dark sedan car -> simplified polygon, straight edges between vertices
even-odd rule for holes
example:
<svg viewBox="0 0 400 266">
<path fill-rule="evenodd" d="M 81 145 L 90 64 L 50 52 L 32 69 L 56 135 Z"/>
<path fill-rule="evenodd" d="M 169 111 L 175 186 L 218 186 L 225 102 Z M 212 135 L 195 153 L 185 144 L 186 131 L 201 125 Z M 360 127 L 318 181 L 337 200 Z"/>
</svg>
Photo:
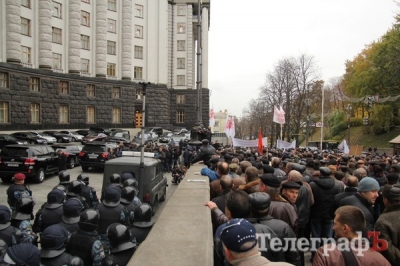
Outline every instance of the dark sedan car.
<svg viewBox="0 0 400 266">
<path fill-rule="evenodd" d="M 7 145 L 16 144 L 28 144 L 28 142 L 23 140 L 19 140 L 12 136 L 7 134 L 0 134 L 0 148 L 2 148 Z"/>
<path fill-rule="evenodd" d="M 84 145 L 90 143 L 94 141 L 103 141 L 107 139 L 109 137 L 106 134 L 102 133 L 95 133 L 86 136 L 82 138 L 81 143 L 82 144 Z"/>
<path fill-rule="evenodd" d="M 47 144 L 47 140 L 43 138 L 38 137 L 35 135 L 29 132 L 17 132 L 10 134 L 10 135 L 20 140 L 26 141 L 30 144 Z"/>
<path fill-rule="evenodd" d="M 86 136 L 91 134 L 95 134 L 95 132 L 91 130 L 87 129 L 80 129 L 75 131 L 77 132 L 77 133 L 81 135 Z"/>
<path fill-rule="evenodd" d="M 45 133 L 56 138 L 58 143 L 68 143 L 72 141 L 72 137 L 66 134 L 61 133 L 57 131 L 44 131 L 44 133 Z"/>
<path fill-rule="evenodd" d="M 72 144 L 73 143 L 69 144 L 54 144 L 50 146 L 57 152 L 61 149 L 63 151 L 67 158 L 67 167 L 70 169 L 74 168 L 75 166 L 79 165 L 79 154 L 82 149 L 83 146 L 82 145 Z"/>
</svg>

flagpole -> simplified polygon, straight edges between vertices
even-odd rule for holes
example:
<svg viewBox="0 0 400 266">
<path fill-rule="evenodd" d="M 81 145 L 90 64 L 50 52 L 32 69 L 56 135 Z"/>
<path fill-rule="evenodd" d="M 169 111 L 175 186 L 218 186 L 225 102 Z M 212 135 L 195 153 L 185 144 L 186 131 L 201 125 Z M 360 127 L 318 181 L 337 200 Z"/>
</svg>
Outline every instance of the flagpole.
<svg viewBox="0 0 400 266">
<path fill-rule="evenodd" d="M 283 140 L 282 137 L 282 124 L 280 124 L 280 139 Z"/>
</svg>

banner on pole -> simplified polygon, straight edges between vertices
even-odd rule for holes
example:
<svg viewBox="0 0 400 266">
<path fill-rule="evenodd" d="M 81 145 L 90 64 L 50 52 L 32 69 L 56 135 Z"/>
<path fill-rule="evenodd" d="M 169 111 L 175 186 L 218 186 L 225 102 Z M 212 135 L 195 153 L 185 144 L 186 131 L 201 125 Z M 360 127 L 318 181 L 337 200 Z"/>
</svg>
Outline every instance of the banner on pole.
<svg viewBox="0 0 400 266">
<path fill-rule="evenodd" d="M 263 153 L 263 147 L 264 149 L 263 145 L 262 132 L 262 131 L 261 127 L 260 127 L 258 139 L 258 153 L 261 154 Z"/>
<path fill-rule="evenodd" d="M 209 126 L 212 127 L 215 125 L 215 114 L 213 108 L 213 106 L 210 111 L 209 120 Z"/>
<path fill-rule="evenodd" d="M 339 144 L 338 149 L 343 151 L 345 155 L 346 154 L 349 154 L 350 150 L 347 144 L 346 140 L 344 140 Z"/>
<path fill-rule="evenodd" d="M 273 122 L 280 124 L 285 124 L 285 113 L 282 107 L 280 105 L 279 108 L 276 106 L 274 106 Z"/>
<path fill-rule="evenodd" d="M 277 148 L 280 149 L 287 149 L 294 148 L 292 149 L 296 148 L 296 141 L 295 139 L 292 143 L 281 140 L 278 139 L 277 142 Z"/>
<path fill-rule="evenodd" d="M 233 142 L 233 146 L 240 147 L 258 147 L 258 139 L 252 140 L 246 140 L 234 138 L 232 138 Z M 267 136 L 266 138 L 265 136 L 263 139 L 262 137 L 262 142 L 265 143 L 264 146 L 267 146 L 268 140 Z"/>
<path fill-rule="evenodd" d="M 233 139 L 235 135 L 235 125 L 234 116 L 232 115 L 227 115 L 225 127 L 225 132 L 228 138 L 231 137 Z"/>
</svg>

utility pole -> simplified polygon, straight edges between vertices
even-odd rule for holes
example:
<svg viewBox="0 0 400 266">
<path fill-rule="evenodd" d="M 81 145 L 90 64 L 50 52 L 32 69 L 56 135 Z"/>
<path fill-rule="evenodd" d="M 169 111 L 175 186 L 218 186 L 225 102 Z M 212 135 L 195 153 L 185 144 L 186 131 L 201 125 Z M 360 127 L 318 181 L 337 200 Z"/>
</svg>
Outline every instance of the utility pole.
<svg viewBox="0 0 400 266">
<path fill-rule="evenodd" d="M 142 87 L 143 94 L 142 113 L 142 118 L 141 137 L 141 150 L 140 161 L 139 174 L 140 172 L 139 180 L 140 188 L 139 186 L 140 191 L 139 192 L 142 200 L 143 196 L 142 192 L 143 194 L 144 166 L 144 142 L 145 120 L 146 111 L 145 107 L 146 93 L 147 86 L 151 84 L 150 82 L 139 82 L 139 83 Z"/>
<path fill-rule="evenodd" d="M 198 0 L 198 11 L 197 36 L 197 54 L 196 52 L 197 58 L 197 79 L 196 83 L 197 87 L 197 120 L 202 123 L 202 61 L 201 34 L 202 30 L 201 25 L 202 20 L 201 19 L 201 0 Z"/>
</svg>

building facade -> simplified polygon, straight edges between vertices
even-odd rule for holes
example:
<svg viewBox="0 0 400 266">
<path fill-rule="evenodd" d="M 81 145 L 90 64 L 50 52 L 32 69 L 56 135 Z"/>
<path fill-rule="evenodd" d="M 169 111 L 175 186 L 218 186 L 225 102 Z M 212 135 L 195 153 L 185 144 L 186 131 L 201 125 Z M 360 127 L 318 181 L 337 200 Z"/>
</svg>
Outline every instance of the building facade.
<svg viewBox="0 0 400 266">
<path fill-rule="evenodd" d="M 207 122 L 209 106 L 208 79 L 208 39 L 210 0 L 201 2 L 201 32 L 197 33 L 198 15 L 198 1 L 182 0 L 169 1 L 163 0 L 0 0 L 0 103 L 0 126 L 3 130 L 42 128 L 79 128 L 97 125 L 107 127 L 140 127 L 143 122 L 143 83 L 149 83 L 146 90 L 146 111 L 145 126 L 190 127 L 196 120 L 197 93 L 196 66 L 196 43 L 201 36 L 202 54 L 201 85 L 202 89 L 202 118 Z"/>
</svg>

